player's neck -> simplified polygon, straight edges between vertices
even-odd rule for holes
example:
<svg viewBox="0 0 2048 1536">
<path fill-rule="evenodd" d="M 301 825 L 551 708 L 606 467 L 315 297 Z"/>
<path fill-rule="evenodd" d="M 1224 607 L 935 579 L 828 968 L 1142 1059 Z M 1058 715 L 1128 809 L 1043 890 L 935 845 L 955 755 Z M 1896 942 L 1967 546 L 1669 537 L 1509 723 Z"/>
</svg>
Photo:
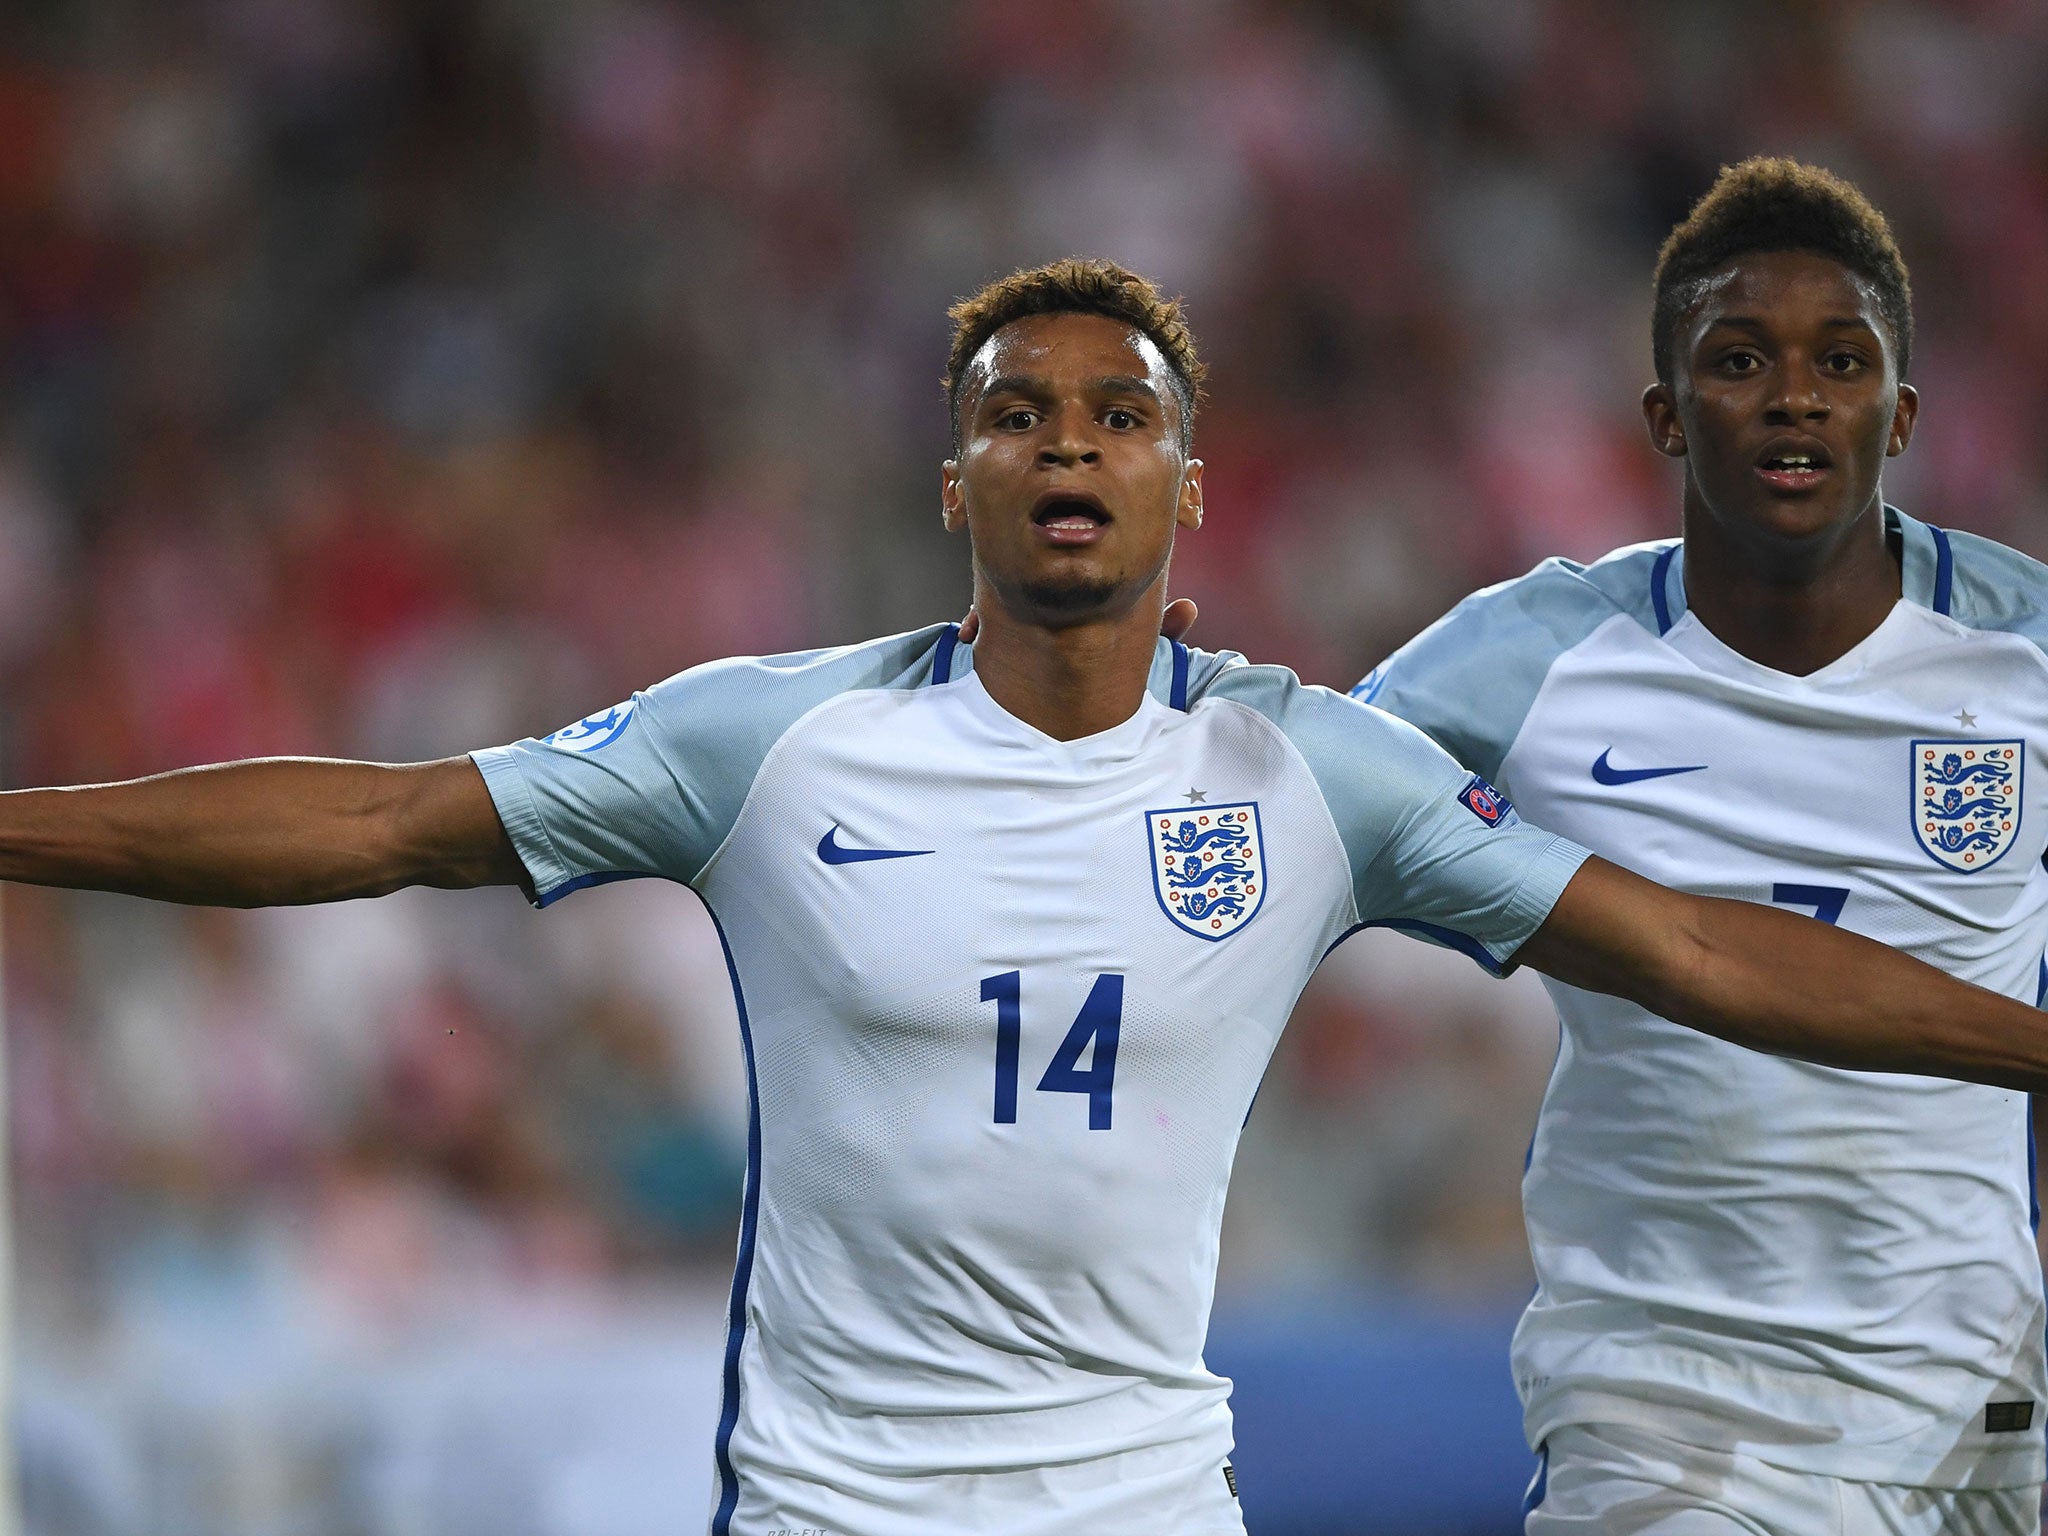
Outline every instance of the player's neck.
<svg viewBox="0 0 2048 1536">
<path fill-rule="evenodd" d="M 1688 498 L 1685 513 L 1685 588 L 1688 607 L 1715 637 L 1749 659 L 1788 675 L 1805 676 L 1839 659 L 1883 623 L 1901 595 L 1901 568 L 1886 539 L 1881 503 L 1859 516 L 1837 535 L 1793 546 L 1759 537 L 1741 537 Z"/>
<path fill-rule="evenodd" d="M 998 602 L 978 594 L 980 630 L 973 644 L 974 672 L 992 698 L 1010 714 L 1059 741 L 1072 741 L 1114 728 L 1132 717 L 1143 703 L 1159 632 L 1160 601 L 1143 601 L 1117 618 L 1053 628 L 1012 615 Z"/>
</svg>

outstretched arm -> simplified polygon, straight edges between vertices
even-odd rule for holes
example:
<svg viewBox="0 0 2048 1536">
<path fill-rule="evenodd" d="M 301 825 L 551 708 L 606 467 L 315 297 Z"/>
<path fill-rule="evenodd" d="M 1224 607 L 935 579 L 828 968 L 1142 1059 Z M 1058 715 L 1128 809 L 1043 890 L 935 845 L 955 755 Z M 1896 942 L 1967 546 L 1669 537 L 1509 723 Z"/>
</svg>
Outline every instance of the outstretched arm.
<svg viewBox="0 0 2048 1536">
<path fill-rule="evenodd" d="M 525 873 L 507 838 L 480 773 L 467 757 L 399 766 L 321 759 L 262 759 L 191 769 L 114 784 L 0 793 L 0 880 L 107 890 L 178 902 L 243 907 L 309 903 L 379 895 L 413 884 L 451 888 L 524 883 Z"/>
<path fill-rule="evenodd" d="M 2048 1016 L 2022 1003 L 1949 976 L 1892 948 L 1808 917 L 1758 904 L 1685 895 L 1592 857 L 1576 873 L 1544 923 L 1514 958 L 1570 985 L 1625 997 L 1670 1020 L 1757 1050 L 1848 1068 L 1958 1078 L 2037 1092 L 2048 1088 Z"/>
</svg>

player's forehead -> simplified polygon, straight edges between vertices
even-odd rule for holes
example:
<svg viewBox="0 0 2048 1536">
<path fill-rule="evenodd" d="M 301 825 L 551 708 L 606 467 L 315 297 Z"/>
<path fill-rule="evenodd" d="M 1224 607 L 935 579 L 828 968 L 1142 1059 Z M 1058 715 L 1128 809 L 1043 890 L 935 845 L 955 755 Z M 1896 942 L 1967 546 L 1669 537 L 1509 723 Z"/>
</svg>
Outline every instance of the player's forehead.
<svg viewBox="0 0 2048 1536">
<path fill-rule="evenodd" d="M 1025 316 L 998 329 L 978 348 L 966 372 L 966 386 L 975 399 L 985 394 L 992 384 L 1026 381 L 1055 393 L 1082 392 L 1106 379 L 1130 378 L 1145 381 L 1162 400 L 1172 399 L 1170 367 L 1157 344 L 1134 325 L 1108 316 L 1080 312 Z"/>
<path fill-rule="evenodd" d="M 1696 341 L 1717 328 L 1729 327 L 1788 332 L 1806 332 L 1860 325 L 1891 341 L 1875 286 L 1842 263 L 1822 253 L 1795 250 L 1745 253 L 1702 277 L 1690 308 L 1688 329 Z"/>
</svg>

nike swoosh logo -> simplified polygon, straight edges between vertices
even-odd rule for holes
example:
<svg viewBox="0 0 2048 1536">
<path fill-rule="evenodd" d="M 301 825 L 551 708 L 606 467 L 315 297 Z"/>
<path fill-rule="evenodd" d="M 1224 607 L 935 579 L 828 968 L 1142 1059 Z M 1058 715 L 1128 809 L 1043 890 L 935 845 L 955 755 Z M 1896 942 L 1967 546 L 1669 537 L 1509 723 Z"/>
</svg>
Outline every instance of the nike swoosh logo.
<svg viewBox="0 0 2048 1536">
<path fill-rule="evenodd" d="M 843 847 L 836 842 L 837 827 L 836 823 L 820 841 L 817 848 L 818 855 L 828 866 L 927 855 L 936 850 L 857 849 Z"/>
<path fill-rule="evenodd" d="M 1610 748 L 1603 752 L 1591 767 L 1591 775 L 1595 782 L 1607 786 L 1625 785 L 1643 781 L 1704 770 L 1709 765 L 1694 765 L 1637 769 L 1620 769 L 1610 765 Z"/>
</svg>

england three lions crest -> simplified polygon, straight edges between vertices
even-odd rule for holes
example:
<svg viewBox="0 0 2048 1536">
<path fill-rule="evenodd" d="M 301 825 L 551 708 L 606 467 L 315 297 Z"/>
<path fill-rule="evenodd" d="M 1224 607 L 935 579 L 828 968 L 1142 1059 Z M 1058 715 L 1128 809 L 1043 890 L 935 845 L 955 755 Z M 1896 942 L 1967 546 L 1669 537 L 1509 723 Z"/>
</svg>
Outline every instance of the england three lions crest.
<svg viewBox="0 0 2048 1536">
<path fill-rule="evenodd" d="M 2025 741 L 1914 740 L 1911 745 L 1913 766 L 1913 828 L 1922 848 L 1941 865 L 1962 872 L 1974 872 L 1995 863 L 2014 844 L 2022 817 Z"/>
<path fill-rule="evenodd" d="M 1199 804 L 1145 813 L 1156 896 L 1163 911 L 1180 928 L 1203 939 L 1220 940 L 1241 929 L 1256 915 L 1265 898 L 1266 870 L 1261 829 L 1256 801 L 1213 806 Z"/>
</svg>

